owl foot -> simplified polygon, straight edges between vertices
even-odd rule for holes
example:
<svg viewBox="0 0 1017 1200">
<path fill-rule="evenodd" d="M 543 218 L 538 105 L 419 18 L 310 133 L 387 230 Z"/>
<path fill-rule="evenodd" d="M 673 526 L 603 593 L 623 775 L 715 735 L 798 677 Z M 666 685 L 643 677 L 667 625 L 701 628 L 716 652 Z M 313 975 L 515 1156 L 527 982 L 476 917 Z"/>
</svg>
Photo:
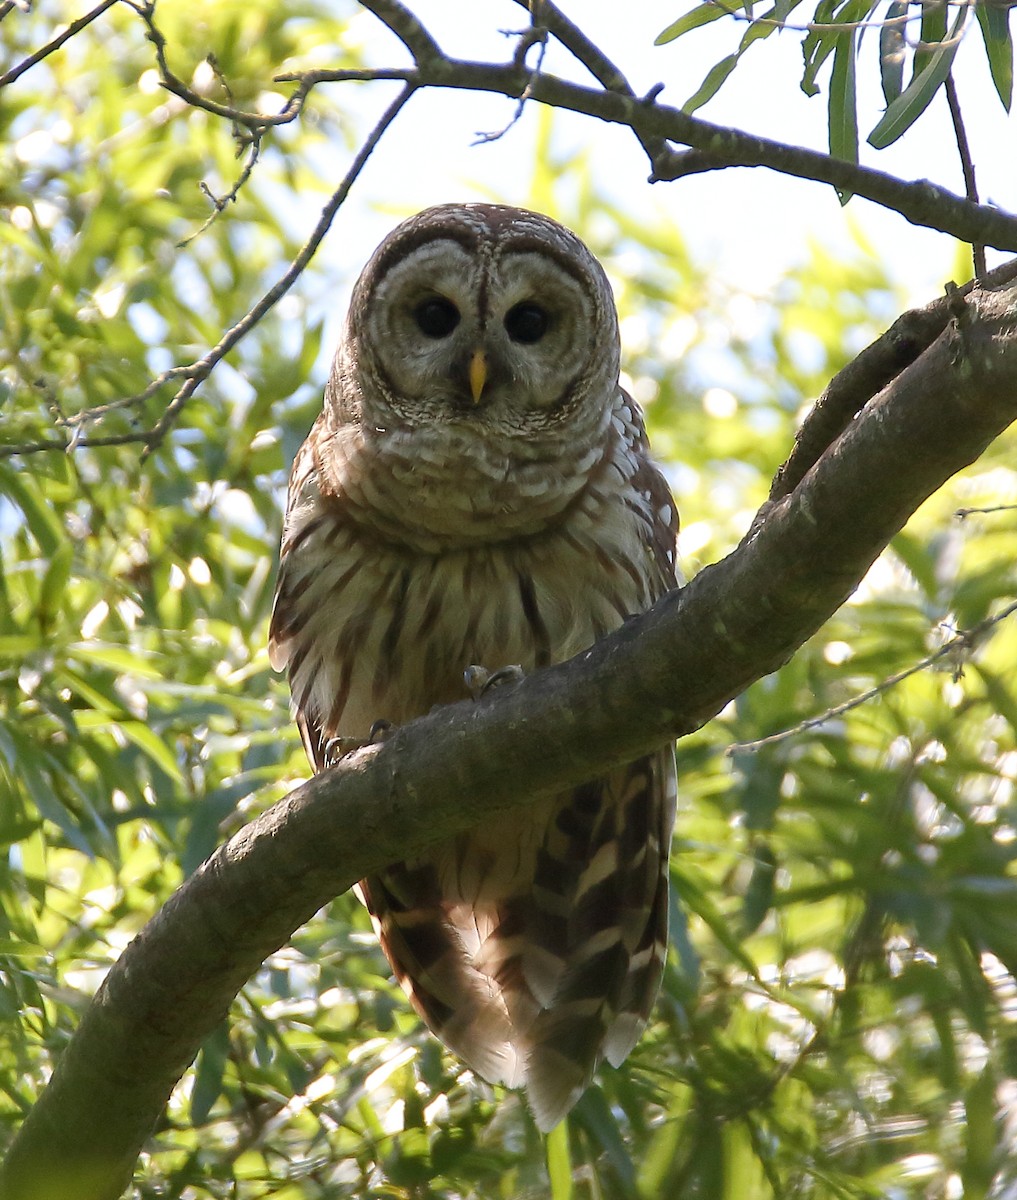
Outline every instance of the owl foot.
<svg viewBox="0 0 1017 1200">
<path fill-rule="evenodd" d="M 468 690 L 475 701 L 479 701 L 491 689 L 511 683 L 518 683 L 525 677 L 525 673 L 520 665 L 508 665 L 491 672 L 481 665 L 470 665 L 464 672 L 464 680 Z"/>
<path fill-rule="evenodd" d="M 374 722 L 366 738 L 356 738 L 337 736 L 329 740 L 324 748 L 323 766 L 327 768 L 333 766 L 342 758 L 366 746 L 383 742 L 390 735 L 394 728 L 391 722 L 381 719 Z"/>
</svg>

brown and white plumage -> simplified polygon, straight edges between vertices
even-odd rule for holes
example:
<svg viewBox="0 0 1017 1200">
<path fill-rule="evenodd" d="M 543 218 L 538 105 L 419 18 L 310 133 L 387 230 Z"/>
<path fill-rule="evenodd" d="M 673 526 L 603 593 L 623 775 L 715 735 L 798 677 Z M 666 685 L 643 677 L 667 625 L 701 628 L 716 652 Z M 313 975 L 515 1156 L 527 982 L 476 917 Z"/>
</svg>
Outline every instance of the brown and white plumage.
<svg viewBox="0 0 1017 1200">
<path fill-rule="evenodd" d="M 518 663 L 527 671 L 572 657 L 674 586 L 675 509 L 665 483 L 650 461 L 640 414 L 619 385 L 618 328 L 610 287 L 599 264 L 574 234 L 541 215 L 494 205 L 447 205 L 427 210 L 401 225 L 378 248 L 357 283 L 320 416 L 293 465 L 270 647 L 273 666 L 288 669 L 295 711 L 310 760 L 320 770 L 331 738 L 366 736 L 377 719 L 400 723 L 465 696 L 464 669 Z M 673 755 L 666 749 L 522 813 L 500 816 L 417 859 L 394 865 L 359 885 L 393 970 L 424 1020 L 445 1043 L 488 1080 L 524 1087 L 539 1126 L 550 1129 L 577 1101 L 602 1056 L 619 1065 L 640 1036 L 659 987 L 667 936 L 667 859 L 675 806 Z"/>
</svg>

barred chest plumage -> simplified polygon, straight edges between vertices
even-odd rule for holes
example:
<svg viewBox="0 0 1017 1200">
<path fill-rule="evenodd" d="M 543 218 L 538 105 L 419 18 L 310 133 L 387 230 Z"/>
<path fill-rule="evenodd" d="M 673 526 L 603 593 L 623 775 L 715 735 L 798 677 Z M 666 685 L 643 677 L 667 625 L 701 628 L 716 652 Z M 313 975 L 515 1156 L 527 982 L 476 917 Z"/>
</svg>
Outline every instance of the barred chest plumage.
<svg viewBox="0 0 1017 1200">
<path fill-rule="evenodd" d="M 311 717 L 319 738 L 364 736 L 378 718 L 400 723 L 467 695 L 462 673 L 471 663 L 495 667 L 515 662 L 527 670 L 569 658 L 647 606 L 670 585 L 671 563 L 652 551 L 654 527 L 673 519 L 639 477 L 644 463 L 632 452 L 637 432 L 629 400 L 620 392 L 600 446 L 583 451 L 563 445 L 556 486 L 542 463 L 540 484 L 525 461 L 485 470 L 449 449 L 433 474 L 421 460 L 419 436 L 412 448 L 414 458 L 390 451 L 375 458 L 333 439 L 327 467 L 308 454 L 298 502 L 291 507 L 284 540 L 287 563 L 284 624 L 274 632 L 289 642 L 288 662 L 295 707 Z M 321 747 L 308 745 L 316 760 Z M 498 488 L 485 486 L 496 475 Z"/>
</svg>

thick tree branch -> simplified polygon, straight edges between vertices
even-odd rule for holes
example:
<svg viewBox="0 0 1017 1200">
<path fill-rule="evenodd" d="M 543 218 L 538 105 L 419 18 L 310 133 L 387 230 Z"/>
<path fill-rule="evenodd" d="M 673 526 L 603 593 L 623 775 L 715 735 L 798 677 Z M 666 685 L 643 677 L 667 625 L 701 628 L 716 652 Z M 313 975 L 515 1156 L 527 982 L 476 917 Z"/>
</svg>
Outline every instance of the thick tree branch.
<svg viewBox="0 0 1017 1200">
<path fill-rule="evenodd" d="M 156 23 L 153 0 L 124 0 L 141 17 L 153 44 L 163 85 L 185 101 L 249 130 L 256 142 L 270 127 L 294 120 L 302 110 L 310 91 L 321 83 L 360 80 L 400 81 L 405 86 L 364 143 L 349 173 L 322 212 L 315 230 L 279 282 L 199 360 L 163 372 L 138 393 L 74 415 L 62 423 L 77 427 L 68 439 L 44 438 L 0 447 L 0 458 L 82 447 L 140 444 L 146 454 L 160 446 L 199 386 L 301 275 L 363 165 L 400 108 L 417 88 L 436 87 L 495 92 L 574 111 L 631 128 L 651 160 L 653 181 L 673 180 L 689 173 L 729 166 L 758 166 L 828 184 L 895 210 L 912 223 L 943 231 L 978 246 L 1017 250 L 1017 216 L 960 197 L 927 181 L 909 182 L 817 152 L 718 126 L 656 102 L 661 84 L 645 97 L 635 97 L 622 72 L 549 0 L 543 0 L 533 15 L 600 83 L 600 89 L 584 87 L 525 66 L 525 38 L 510 63 L 498 64 L 465 61 L 448 57 L 412 12 L 397 0 L 360 0 L 400 40 L 413 57 L 414 66 L 400 69 L 319 70 L 276 76 L 298 85 L 280 113 L 269 115 L 244 111 L 200 96 L 169 69 L 165 40 Z M 140 408 L 170 382 L 182 381 L 159 418 L 148 427 L 105 436 L 85 434 L 84 427 L 120 408 Z M 821 448 L 837 431 L 840 414 L 824 403 L 818 411 L 827 423 L 819 430 Z M 105 0 L 81 21 L 93 20 L 116 0 Z M 668 142 L 680 142 L 692 149 L 678 152 Z M 59 38 L 39 52 L 51 53 Z M 221 203 L 235 197 L 239 184 Z M 809 455 L 799 454 L 797 461 L 807 463 Z M 883 382 L 874 374 L 873 390 Z"/>
<path fill-rule="evenodd" d="M 1017 417 L 1017 288 L 1005 293 L 974 291 L 933 345 L 878 395 L 734 553 L 571 662 L 537 673 L 475 705 L 468 702 L 434 712 L 302 786 L 220 848 L 135 939 L 112 968 L 0 1171 L 0 1200 L 115 1200 L 129 1180 L 134 1159 L 176 1081 L 246 978 L 312 914 L 356 879 L 510 807 L 524 807 L 549 790 L 575 784 L 703 724 L 754 680 L 780 666 L 847 598 L 886 543 L 927 496 L 971 461 Z"/>
<path fill-rule="evenodd" d="M 535 101 L 631 128 L 644 145 L 662 145 L 665 140 L 693 147 L 694 157 L 665 148 L 652 159 L 652 182 L 675 180 L 691 172 L 737 166 L 763 167 L 792 176 L 829 184 L 898 212 L 911 223 L 936 229 L 966 241 L 1017 251 L 1017 217 L 1003 211 L 967 200 L 927 180 L 903 181 L 891 175 L 818 152 L 720 126 L 657 102 L 658 88 L 642 99 L 624 92 L 585 87 L 546 73 L 535 77 L 514 63 L 500 65 L 455 59 L 441 53 L 418 56 L 415 66 L 401 71 L 379 70 L 377 79 L 398 78 L 419 88 L 435 87 L 500 93 L 517 99 L 524 91 Z M 353 77 L 349 70 L 319 70 L 278 75 L 277 81 L 298 82 L 302 96 L 321 83 L 347 81 Z M 362 0 L 363 5 L 375 11 L 378 0 Z M 359 71 L 355 78 L 362 79 L 373 73 Z"/>
<path fill-rule="evenodd" d="M 976 286 L 975 280 L 956 288 L 921 308 L 904 313 L 887 332 L 864 350 L 834 378 L 809 413 L 796 435 L 793 450 L 774 478 L 767 504 L 760 511 L 756 523 L 765 516 L 771 504 L 790 494 L 826 450 L 870 400 L 922 354 L 941 333 Z M 984 288 L 1003 288 L 1017 279 L 1017 260 L 1010 260 L 989 273 L 982 282 Z"/>
</svg>

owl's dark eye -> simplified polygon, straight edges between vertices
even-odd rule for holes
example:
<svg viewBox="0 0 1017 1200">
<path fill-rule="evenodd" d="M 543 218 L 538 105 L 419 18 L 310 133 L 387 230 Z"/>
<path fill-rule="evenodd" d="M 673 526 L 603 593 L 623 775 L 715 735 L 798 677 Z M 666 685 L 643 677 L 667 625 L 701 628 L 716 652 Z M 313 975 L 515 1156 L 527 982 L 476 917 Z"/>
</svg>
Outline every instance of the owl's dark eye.
<svg viewBox="0 0 1017 1200">
<path fill-rule="evenodd" d="M 460 321 L 460 313 L 456 306 L 450 301 L 442 297 L 431 297 L 418 304 L 413 313 L 414 319 L 418 327 L 425 336 L 436 339 L 441 339 L 450 335 Z"/>
<path fill-rule="evenodd" d="M 547 311 L 536 303 L 524 301 L 515 305 L 505 316 L 504 324 L 510 338 L 517 343 L 533 344 L 541 340 L 549 328 L 550 320 Z"/>
</svg>

